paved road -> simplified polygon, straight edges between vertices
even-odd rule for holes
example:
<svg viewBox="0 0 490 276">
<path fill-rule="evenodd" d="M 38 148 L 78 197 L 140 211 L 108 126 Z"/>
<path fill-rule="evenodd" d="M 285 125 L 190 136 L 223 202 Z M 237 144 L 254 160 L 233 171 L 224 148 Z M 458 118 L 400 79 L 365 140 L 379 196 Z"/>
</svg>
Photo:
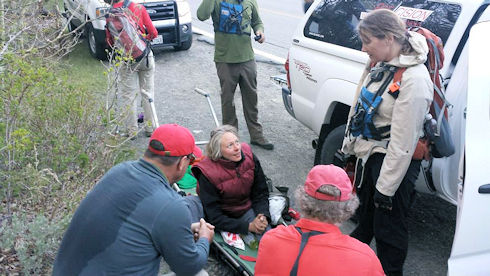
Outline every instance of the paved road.
<svg viewBox="0 0 490 276">
<path fill-rule="evenodd" d="M 214 48 L 201 36 L 196 35 L 193 45 L 189 51 L 175 52 L 172 49 L 156 52 L 156 74 L 155 78 L 156 96 L 155 103 L 160 123 L 178 123 L 190 128 L 198 140 L 208 140 L 209 131 L 215 126 L 205 98 L 195 93 L 193 88 L 198 87 L 211 93 L 211 100 L 219 119 L 221 115 L 218 80 L 214 64 L 212 60 Z M 314 151 L 311 147 L 311 140 L 315 138 L 315 134 L 292 118 L 284 109 L 279 88 L 270 82 L 269 77 L 281 73 L 283 66 L 258 61 L 259 120 L 263 123 L 265 134 L 275 145 L 275 151 L 267 151 L 253 146 L 254 153 L 260 158 L 265 173 L 273 180 L 274 185 L 286 186 L 290 187 L 290 197 L 297 186 L 303 184 L 307 173 L 313 164 Z M 442 200 L 429 195 L 418 195 L 409 219 L 410 247 L 405 267 L 405 275 L 447 275 L 447 260 L 449 256 L 454 232 L 456 208 Z M 240 136 L 243 141 L 248 142 L 249 138 L 242 112 L 240 96 L 238 90 L 236 102 Z M 147 140 L 142 137 L 134 141 L 143 149 L 147 144 Z M 342 226 L 344 233 L 349 233 L 354 225 L 349 222 Z M 223 268 L 214 271 L 211 275 L 225 275 L 229 272 Z"/>
</svg>

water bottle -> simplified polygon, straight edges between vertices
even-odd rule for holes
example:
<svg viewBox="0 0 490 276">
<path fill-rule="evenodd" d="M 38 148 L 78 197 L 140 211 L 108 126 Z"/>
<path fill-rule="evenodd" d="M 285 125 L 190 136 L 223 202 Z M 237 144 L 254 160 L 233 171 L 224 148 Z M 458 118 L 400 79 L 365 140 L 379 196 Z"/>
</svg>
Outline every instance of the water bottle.
<svg viewBox="0 0 490 276">
<path fill-rule="evenodd" d="M 245 244 L 247 244 L 249 248 L 253 249 L 254 250 L 258 249 L 259 243 L 259 242 L 255 236 L 254 234 L 249 232 L 247 235 L 243 235 L 243 234 L 240 235 Z"/>
</svg>

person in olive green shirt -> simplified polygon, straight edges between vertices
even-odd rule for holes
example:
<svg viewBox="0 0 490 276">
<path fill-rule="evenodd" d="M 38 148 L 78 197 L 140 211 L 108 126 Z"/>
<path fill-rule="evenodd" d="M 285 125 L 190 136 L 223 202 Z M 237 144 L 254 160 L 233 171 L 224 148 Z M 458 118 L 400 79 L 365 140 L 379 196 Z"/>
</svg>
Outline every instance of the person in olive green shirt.
<svg viewBox="0 0 490 276">
<path fill-rule="evenodd" d="M 237 84 L 239 85 L 242 97 L 244 115 L 251 139 L 250 143 L 271 151 L 275 147 L 264 137 L 262 126 L 258 121 L 257 73 L 255 59 L 251 41 L 251 33 L 254 32 L 257 41 L 262 44 L 265 40 L 264 28 L 258 12 L 258 6 L 256 0 L 203 0 L 197 11 L 198 20 L 204 21 L 211 17 L 215 32 L 215 48 L 214 59 L 221 88 L 222 123 L 239 127 L 235 109 L 234 96 Z"/>
</svg>

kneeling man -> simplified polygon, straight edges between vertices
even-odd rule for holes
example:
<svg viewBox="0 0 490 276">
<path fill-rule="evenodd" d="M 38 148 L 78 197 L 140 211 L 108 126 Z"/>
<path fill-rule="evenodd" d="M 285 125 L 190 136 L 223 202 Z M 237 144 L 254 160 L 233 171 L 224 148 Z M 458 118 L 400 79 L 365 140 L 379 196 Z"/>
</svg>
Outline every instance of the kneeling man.
<svg viewBox="0 0 490 276">
<path fill-rule="evenodd" d="M 384 275 L 382 267 L 378 258 L 369 246 L 347 235 L 341 233 L 339 226 L 353 215 L 359 204 L 357 196 L 352 193 L 353 187 L 345 171 L 333 165 L 317 165 L 309 172 L 305 184 L 297 189 L 295 196 L 301 211 L 302 218 L 293 226 L 281 226 L 269 231 L 263 236 L 259 246 L 258 255 L 254 275 L 380 275 Z"/>
</svg>

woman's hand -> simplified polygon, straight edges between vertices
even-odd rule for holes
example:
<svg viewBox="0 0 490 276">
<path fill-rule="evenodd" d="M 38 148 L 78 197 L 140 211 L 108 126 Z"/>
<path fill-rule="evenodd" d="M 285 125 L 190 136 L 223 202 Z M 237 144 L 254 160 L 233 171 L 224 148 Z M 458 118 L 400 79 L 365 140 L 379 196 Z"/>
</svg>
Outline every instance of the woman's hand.
<svg viewBox="0 0 490 276">
<path fill-rule="evenodd" d="M 262 214 L 258 214 L 254 220 L 249 224 L 249 229 L 248 227 L 249 232 L 253 232 L 258 234 L 262 234 L 265 230 L 268 225 L 268 222 L 266 217 Z"/>
</svg>

